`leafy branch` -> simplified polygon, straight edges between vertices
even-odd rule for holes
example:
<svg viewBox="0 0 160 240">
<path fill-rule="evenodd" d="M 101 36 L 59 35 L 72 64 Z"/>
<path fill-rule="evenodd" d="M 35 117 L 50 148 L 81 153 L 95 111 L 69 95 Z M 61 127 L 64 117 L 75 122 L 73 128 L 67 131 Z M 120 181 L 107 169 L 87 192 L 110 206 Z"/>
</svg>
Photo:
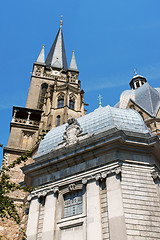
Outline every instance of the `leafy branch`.
<svg viewBox="0 0 160 240">
<path fill-rule="evenodd" d="M 35 148 L 40 142 L 44 137 L 46 132 L 42 132 L 44 133 L 40 135 L 39 136 L 36 142 L 32 148 L 33 149 L 28 150 L 15 160 L 7 166 L 6 161 L 6 156 L 5 154 L 2 162 L 2 166 L 0 172 L 0 218 L 3 222 L 7 219 L 11 219 L 15 221 L 19 226 L 20 233 L 22 236 L 22 240 L 26 239 L 25 230 L 20 226 L 22 222 L 21 223 L 21 218 L 18 210 L 23 206 L 17 206 L 14 202 L 12 198 L 10 197 L 10 193 L 19 190 L 30 193 L 33 189 L 34 188 L 22 187 L 18 184 L 11 181 L 10 176 L 10 171 L 16 166 L 27 161 L 30 157 L 31 158 Z M 7 237 L 5 236 L 0 236 L 0 240 L 2 237 L 7 239 Z M 2 143 L 1 145 L 0 143 L 0 147 L 3 147 Z"/>
</svg>

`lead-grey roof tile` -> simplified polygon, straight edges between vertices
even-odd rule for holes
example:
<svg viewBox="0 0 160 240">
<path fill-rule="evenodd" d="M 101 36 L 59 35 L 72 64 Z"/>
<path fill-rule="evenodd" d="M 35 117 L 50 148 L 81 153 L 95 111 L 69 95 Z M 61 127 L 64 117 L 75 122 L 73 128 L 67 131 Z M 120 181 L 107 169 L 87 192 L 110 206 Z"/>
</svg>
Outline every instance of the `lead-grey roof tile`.
<svg viewBox="0 0 160 240">
<path fill-rule="evenodd" d="M 78 71 L 77 65 L 74 52 L 73 50 L 72 55 L 72 56 L 69 69 L 71 70 Z"/>
<path fill-rule="evenodd" d="M 67 65 L 67 60 L 65 50 L 64 41 L 63 36 L 62 29 L 60 26 L 60 28 L 55 39 L 53 44 L 47 57 L 46 61 L 46 65 L 58 68 L 57 67 L 62 69 L 67 70 L 68 66 Z"/>
<path fill-rule="evenodd" d="M 36 61 L 36 63 L 40 63 L 44 64 L 45 62 L 45 57 L 44 48 L 44 44 L 39 55 Z"/>
<path fill-rule="evenodd" d="M 113 128 L 115 127 L 120 130 L 125 130 L 129 132 L 141 133 L 144 134 L 149 133 L 149 131 L 139 114 L 135 111 L 130 109 L 123 109 L 115 108 L 108 106 L 104 107 L 100 107 L 91 113 L 77 119 L 77 120 L 81 127 L 83 131 L 83 133 L 87 133 L 90 136 L 100 133 Z M 41 142 L 39 146 L 37 157 L 45 154 L 50 152 L 52 149 L 56 149 L 57 148 L 59 143 L 63 141 L 63 135 L 65 131 L 67 124 L 65 124 L 51 130 L 51 131 L 47 133 L 45 137 Z"/>
<path fill-rule="evenodd" d="M 127 90 L 122 93 L 120 97 L 120 102 L 119 107 L 122 108 L 126 108 L 128 103 L 129 99 L 131 99 L 138 105 L 152 116 L 156 116 L 158 110 L 160 106 L 160 91 L 157 89 L 152 88 L 147 82 L 140 87 L 134 90 Z"/>
</svg>

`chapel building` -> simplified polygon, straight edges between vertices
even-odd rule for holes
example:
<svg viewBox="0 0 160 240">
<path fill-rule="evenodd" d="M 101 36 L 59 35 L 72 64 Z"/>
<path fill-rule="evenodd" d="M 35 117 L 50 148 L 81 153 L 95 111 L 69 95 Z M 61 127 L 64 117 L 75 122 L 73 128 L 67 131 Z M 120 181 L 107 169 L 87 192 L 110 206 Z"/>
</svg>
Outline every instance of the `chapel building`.
<svg viewBox="0 0 160 240">
<path fill-rule="evenodd" d="M 155 89 L 150 86 L 145 78 L 136 74 L 130 82 L 131 90 L 127 90 L 122 93 L 120 97 L 120 101 L 113 107 L 108 106 L 104 107 L 100 106 L 92 112 L 86 115 L 76 119 L 72 117 L 64 124 L 49 131 L 41 142 L 39 146 L 37 154 L 34 158 L 35 162 L 22 168 L 25 175 L 25 181 L 28 186 L 34 186 L 35 190 L 28 196 L 30 207 L 27 228 L 27 232 L 28 240 L 52 239 L 57 240 L 129 240 L 160 240 L 160 234 L 160 159 L 159 124 L 159 113 L 160 101 L 159 88 Z"/>
<path fill-rule="evenodd" d="M 33 191 L 28 195 L 29 209 L 26 234 L 28 240 L 147 240 L 160 240 L 160 156 L 159 125 L 160 89 L 152 88 L 147 82 L 146 78 L 136 74 L 130 82 L 131 90 L 126 90 L 121 94 L 119 102 L 114 107 L 106 106 L 100 106 L 88 115 L 84 108 L 84 93 L 78 80 L 78 72 L 74 52 L 68 69 L 61 24 L 60 28 L 46 60 L 44 56 L 44 45 L 37 60 L 34 64 L 27 101 L 25 108 L 13 107 L 13 117 L 11 123 L 11 130 L 8 145 L 4 150 L 6 155 L 6 164 L 12 161 L 28 149 L 32 147 L 34 149 L 33 156 L 21 169 L 17 167 L 13 173 L 12 180 L 18 182 L 23 182 L 29 187 L 34 187 Z M 24 198 L 23 194 L 19 192 L 14 192 L 14 201 L 22 202 Z M 18 239 L 12 227 L 6 227 L 10 232 L 10 239 Z M 37 143 L 37 138 L 46 134 L 41 141 Z"/>
</svg>

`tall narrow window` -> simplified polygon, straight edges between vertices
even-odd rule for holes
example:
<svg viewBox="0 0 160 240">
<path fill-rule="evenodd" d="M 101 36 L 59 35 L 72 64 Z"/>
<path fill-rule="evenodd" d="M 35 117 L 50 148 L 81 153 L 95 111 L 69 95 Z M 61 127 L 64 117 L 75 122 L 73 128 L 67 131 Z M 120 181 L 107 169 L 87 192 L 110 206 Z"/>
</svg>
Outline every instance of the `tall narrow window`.
<svg viewBox="0 0 160 240">
<path fill-rule="evenodd" d="M 47 91 L 48 85 L 45 83 L 41 85 L 41 88 L 39 98 L 38 105 L 38 109 L 42 109 L 44 102 L 45 96 Z"/>
<path fill-rule="evenodd" d="M 69 108 L 73 109 L 74 111 L 75 103 L 75 99 L 73 95 L 70 95 L 69 102 Z"/>
<path fill-rule="evenodd" d="M 61 125 L 60 124 L 60 115 L 58 115 L 57 118 L 57 126 Z"/>
<path fill-rule="evenodd" d="M 65 95 L 61 94 L 58 96 L 58 100 L 57 104 L 58 108 L 63 108 L 64 106 L 64 96 Z"/>
<path fill-rule="evenodd" d="M 64 195 L 64 217 L 75 216 L 73 215 L 81 214 L 82 212 L 82 191 L 78 191 Z"/>
<path fill-rule="evenodd" d="M 139 82 L 136 82 L 136 83 L 137 88 L 141 87 L 140 86 Z"/>
</svg>

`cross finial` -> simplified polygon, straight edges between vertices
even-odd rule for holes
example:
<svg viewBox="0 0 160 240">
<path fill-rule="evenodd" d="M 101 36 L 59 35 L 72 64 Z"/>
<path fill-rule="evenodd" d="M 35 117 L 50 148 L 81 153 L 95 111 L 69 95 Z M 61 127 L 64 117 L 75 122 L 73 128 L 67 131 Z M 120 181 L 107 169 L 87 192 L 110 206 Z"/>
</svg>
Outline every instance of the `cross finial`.
<svg viewBox="0 0 160 240">
<path fill-rule="evenodd" d="M 134 72 L 134 74 L 137 75 L 137 69 L 135 67 Z"/>
<path fill-rule="evenodd" d="M 60 26 L 61 28 L 63 24 L 63 15 L 61 15 Z"/>
<path fill-rule="evenodd" d="M 99 107 L 103 106 L 102 105 L 102 102 L 101 101 L 103 97 L 99 94 L 98 98 L 99 102 Z"/>
</svg>

